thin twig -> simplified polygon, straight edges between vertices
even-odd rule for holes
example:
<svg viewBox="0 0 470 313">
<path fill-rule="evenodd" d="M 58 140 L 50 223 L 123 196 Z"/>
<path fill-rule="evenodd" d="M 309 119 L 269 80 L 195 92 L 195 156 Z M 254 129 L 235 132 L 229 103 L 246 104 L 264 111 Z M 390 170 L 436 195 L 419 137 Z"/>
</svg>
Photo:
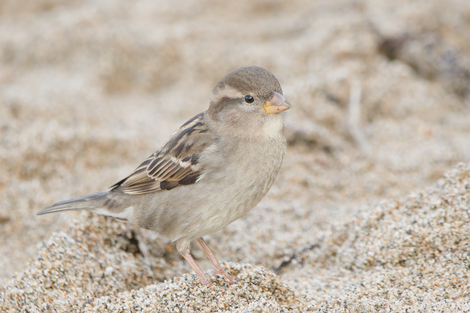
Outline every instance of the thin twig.
<svg viewBox="0 0 470 313">
<path fill-rule="evenodd" d="M 362 90 L 360 82 L 357 80 L 352 80 L 351 85 L 350 96 L 348 108 L 348 124 L 350 132 L 352 136 L 363 152 L 367 154 L 370 152 L 370 146 L 368 142 L 364 132 L 360 124 L 360 118 L 361 114 L 360 110 L 361 100 L 361 96 Z"/>
</svg>

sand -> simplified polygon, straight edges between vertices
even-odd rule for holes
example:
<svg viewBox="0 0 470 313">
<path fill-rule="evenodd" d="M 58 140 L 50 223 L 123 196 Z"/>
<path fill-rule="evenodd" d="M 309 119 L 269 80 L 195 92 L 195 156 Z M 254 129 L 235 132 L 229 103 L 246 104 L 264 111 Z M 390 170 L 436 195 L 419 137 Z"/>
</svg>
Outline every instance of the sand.
<svg viewBox="0 0 470 313">
<path fill-rule="evenodd" d="M 22 2 L 3 0 L 0 4 L 0 217 L 0 312 L 97 311 L 231 311 L 235 312 L 348 311 L 466 311 L 469 298 L 469 239 L 468 234 L 470 139 L 470 3 L 466 1 L 304 1 L 190 1 L 176 7 L 172 1 L 95 1 L 91 2 L 43 0 Z M 204 288 L 171 242 L 152 232 L 133 228 L 127 224 L 82 212 L 64 213 L 39 217 L 34 214 L 54 202 L 102 191 L 125 176 L 164 142 L 177 126 L 208 107 L 208 95 L 218 79 L 234 68 L 254 64 L 267 68 L 278 77 L 288 100 L 294 105 L 285 124 L 289 147 L 280 175 L 268 195 L 250 214 L 205 239 L 229 272 L 240 277 L 236 285 L 227 285 L 221 277 L 214 276 L 200 247 L 193 245 L 194 256 L 213 283 Z"/>
<path fill-rule="evenodd" d="M 388 201 L 358 213 L 347 223 L 330 228 L 312 249 L 304 250 L 282 267 L 284 279 L 261 267 L 231 263 L 224 264 L 227 271 L 239 279 L 232 286 L 221 276 L 210 274 L 211 286 L 202 286 L 195 274 L 178 276 L 156 284 L 170 270 L 161 258 L 148 264 L 149 259 L 139 253 L 129 251 L 129 238 L 118 235 L 122 228 L 114 221 L 87 214 L 82 223 L 74 225 L 71 230 L 53 235 L 40 251 L 36 259 L 0 289 L 2 311 L 45 311 L 122 312 L 126 311 L 161 312 L 214 312 L 218 311 L 237 312 L 302 312 L 323 310 L 346 311 L 436 311 L 469 311 L 468 297 L 470 290 L 469 250 L 470 242 L 470 165 L 461 164 L 451 171 L 432 188 L 402 200 Z M 108 238 L 119 238 L 115 243 Z"/>
</svg>

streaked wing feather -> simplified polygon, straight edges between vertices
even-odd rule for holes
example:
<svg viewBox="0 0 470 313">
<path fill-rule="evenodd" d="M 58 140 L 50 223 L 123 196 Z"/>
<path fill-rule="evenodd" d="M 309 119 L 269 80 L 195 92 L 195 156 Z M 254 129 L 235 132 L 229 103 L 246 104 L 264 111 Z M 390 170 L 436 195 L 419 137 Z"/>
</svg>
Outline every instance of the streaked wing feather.
<svg viewBox="0 0 470 313">
<path fill-rule="evenodd" d="M 139 166 L 131 175 L 110 187 L 113 190 L 119 191 L 128 194 L 143 194 L 163 190 L 170 190 L 177 187 L 196 183 L 201 175 L 203 169 L 202 165 L 198 162 L 201 152 L 213 143 L 215 139 L 208 131 L 207 127 L 204 122 L 204 112 L 195 116 L 178 129 L 170 138 L 163 148 L 153 154 Z"/>
</svg>

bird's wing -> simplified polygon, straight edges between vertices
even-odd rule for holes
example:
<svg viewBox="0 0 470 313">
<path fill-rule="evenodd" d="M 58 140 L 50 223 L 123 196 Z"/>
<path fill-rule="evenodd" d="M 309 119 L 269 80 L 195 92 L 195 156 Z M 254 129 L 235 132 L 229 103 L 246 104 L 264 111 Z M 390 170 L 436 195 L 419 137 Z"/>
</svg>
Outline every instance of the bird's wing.
<svg viewBox="0 0 470 313">
<path fill-rule="evenodd" d="M 143 194 L 163 190 L 170 190 L 177 187 L 196 183 L 201 176 L 203 167 L 199 162 L 200 153 L 214 142 L 215 137 L 209 133 L 207 126 L 204 121 L 204 112 L 197 115 L 188 121 L 177 130 L 169 139 L 163 148 L 153 154 L 146 160 L 129 176 L 114 185 L 110 187 L 111 191 L 119 191 L 128 194 Z"/>
</svg>

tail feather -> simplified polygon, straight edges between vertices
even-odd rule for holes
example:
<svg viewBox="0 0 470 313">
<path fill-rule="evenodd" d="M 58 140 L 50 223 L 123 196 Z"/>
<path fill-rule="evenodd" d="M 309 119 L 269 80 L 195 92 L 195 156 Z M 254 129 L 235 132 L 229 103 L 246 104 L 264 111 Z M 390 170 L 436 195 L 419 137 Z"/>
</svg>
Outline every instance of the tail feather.
<svg viewBox="0 0 470 313">
<path fill-rule="evenodd" d="M 37 215 L 41 215 L 51 213 L 63 211 L 72 210 L 96 209 L 103 205 L 103 203 L 106 199 L 107 192 L 100 193 L 94 194 L 79 198 L 63 201 L 46 208 L 37 213 Z"/>
</svg>

